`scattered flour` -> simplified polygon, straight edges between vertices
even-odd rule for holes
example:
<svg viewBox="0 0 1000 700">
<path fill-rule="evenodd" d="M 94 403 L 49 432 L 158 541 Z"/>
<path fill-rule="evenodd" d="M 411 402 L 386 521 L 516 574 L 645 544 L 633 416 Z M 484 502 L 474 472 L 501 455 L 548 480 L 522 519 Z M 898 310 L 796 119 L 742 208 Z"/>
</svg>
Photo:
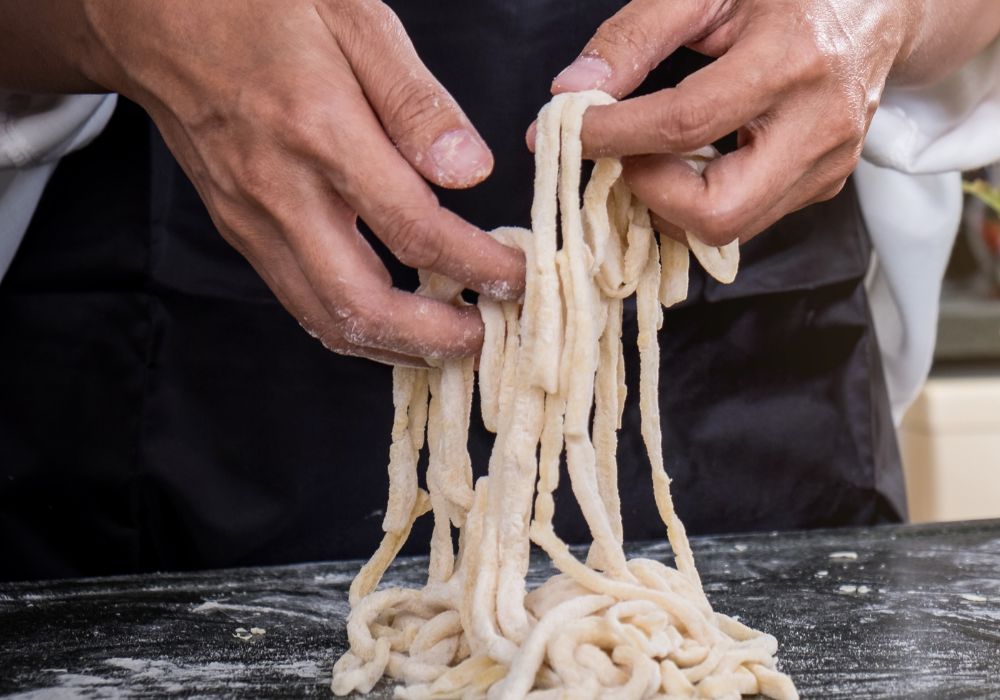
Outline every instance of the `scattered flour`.
<svg viewBox="0 0 1000 700">
<path fill-rule="evenodd" d="M 257 616 L 263 614 L 276 614 L 325 621 L 327 618 L 317 613 L 312 614 L 298 611 L 266 606 L 234 604 L 217 601 L 207 601 L 192 608 L 192 612 L 199 613 L 204 613 L 218 611 L 229 611 L 241 613 L 251 613 Z"/>
<path fill-rule="evenodd" d="M 241 640 L 246 641 L 258 636 L 263 636 L 266 632 L 265 628 L 257 627 L 252 627 L 248 630 L 243 627 L 237 627 L 233 635 L 233 636 Z"/>
<path fill-rule="evenodd" d="M 314 576 L 313 580 L 317 583 L 328 584 L 349 584 L 353 581 L 354 573 L 340 572 L 332 572 L 334 573 L 319 574 Z"/>
<path fill-rule="evenodd" d="M 865 595 L 871 591 L 870 587 L 865 585 L 845 584 L 838 587 L 838 592 L 842 594 L 854 594 Z"/>
<path fill-rule="evenodd" d="M 105 664 L 112 667 L 129 671 L 133 678 L 156 683 L 158 689 L 164 692 L 181 692 L 186 686 L 189 690 L 193 684 L 208 682 L 218 679 L 226 679 L 238 685 L 242 680 L 241 676 L 248 671 L 246 664 L 233 662 L 179 663 L 162 659 L 148 659 L 115 657 L 105 660 Z M 296 660 L 275 663 L 268 666 L 269 670 L 291 678 L 307 680 L 318 680 L 324 678 L 330 670 L 315 660 Z M 106 685 L 116 681 L 94 677 L 92 685 Z"/>
<path fill-rule="evenodd" d="M 829 554 L 829 559 L 840 560 L 857 560 L 858 558 L 857 552 L 851 551 L 837 551 Z"/>
</svg>

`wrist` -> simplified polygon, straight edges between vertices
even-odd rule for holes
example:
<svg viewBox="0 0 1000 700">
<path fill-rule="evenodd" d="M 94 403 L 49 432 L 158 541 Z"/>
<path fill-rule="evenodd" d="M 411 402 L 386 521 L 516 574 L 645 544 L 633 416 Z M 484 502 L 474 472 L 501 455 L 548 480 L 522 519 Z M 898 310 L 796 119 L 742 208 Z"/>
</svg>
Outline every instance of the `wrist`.
<svg viewBox="0 0 1000 700">
<path fill-rule="evenodd" d="M 900 73 L 905 72 L 924 37 L 927 11 L 925 0 L 904 0 L 897 5 L 896 11 L 889 11 L 884 19 L 889 28 L 896 28 L 898 32 L 898 46 L 889 73 L 890 79 Z"/>
<path fill-rule="evenodd" d="M 964 65 L 1000 36 L 1000 2 L 992 0 L 907 0 L 905 9 L 913 14 L 913 20 L 908 28 L 908 41 L 897 56 L 889 76 L 890 83 L 897 86 L 914 87 L 927 86 L 945 78 Z"/>
<path fill-rule="evenodd" d="M 98 93 L 113 89 L 93 68 L 94 44 L 84 7 L 86 0 L 34 0 L 28 3 L 0 2 L 0 89 L 29 93 Z"/>
<path fill-rule="evenodd" d="M 120 18 L 123 2 L 110 3 L 105 0 L 81 0 L 82 13 L 79 39 L 77 43 L 77 64 L 88 79 L 110 92 L 116 92 L 131 97 L 125 61 L 120 48 L 122 42 L 115 38 L 123 31 L 135 33 L 138 29 L 134 26 L 124 27 Z"/>
</svg>

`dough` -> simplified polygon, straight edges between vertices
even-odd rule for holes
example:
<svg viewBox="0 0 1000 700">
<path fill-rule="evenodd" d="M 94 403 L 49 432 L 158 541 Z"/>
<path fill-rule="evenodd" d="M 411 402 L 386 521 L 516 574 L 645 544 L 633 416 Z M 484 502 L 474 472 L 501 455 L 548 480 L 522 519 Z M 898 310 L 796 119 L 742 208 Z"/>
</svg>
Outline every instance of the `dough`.
<svg viewBox="0 0 1000 700">
<path fill-rule="evenodd" d="M 333 693 L 368 692 L 384 674 L 399 681 L 399 698 L 578 698 L 731 697 L 760 693 L 779 699 L 798 698 L 792 681 L 776 669 L 777 640 L 712 610 L 701 584 L 684 528 L 674 510 L 663 462 L 658 404 L 659 351 L 657 333 L 663 322 L 662 307 L 683 300 L 687 295 L 688 248 L 653 232 L 649 213 L 624 185 L 618 160 L 598 159 L 580 205 L 581 119 L 587 106 L 613 102 L 607 94 L 594 91 L 557 96 L 539 113 L 532 231 L 510 228 L 494 231 L 495 238 L 526 252 L 527 284 L 523 303 L 479 302 L 486 329 L 479 378 L 483 424 L 497 434 L 487 474 L 473 483 L 467 443 L 474 378 L 472 361 L 454 361 L 426 370 L 395 368 L 389 501 L 383 525 L 384 541 L 350 586 L 349 650 L 333 667 Z M 617 439 L 626 393 L 621 331 L 623 299 L 635 293 L 639 326 L 641 430 L 651 465 L 652 492 L 675 556 L 676 569 L 650 559 L 625 559 L 617 479 Z M 434 523 L 428 578 L 425 587 L 375 589 L 418 518 L 430 509 Z M 578 560 L 553 530 L 554 499 L 564 452 L 572 489 L 594 538 L 586 562 Z M 738 260 L 737 244 L 719 251 L 688 238 L 690 246 L 707 271 L 726 283 L 734 278 Z M 530 541 L 546 552 L 560 573 L 532 590 L 527 590 Z M 431 275 L 422 286 L 423 293 L 461 303 L 456 285 Z M 425 442 L 428 451 L 427 490 L 418 487 L 418 461 Z"/>
</svg>

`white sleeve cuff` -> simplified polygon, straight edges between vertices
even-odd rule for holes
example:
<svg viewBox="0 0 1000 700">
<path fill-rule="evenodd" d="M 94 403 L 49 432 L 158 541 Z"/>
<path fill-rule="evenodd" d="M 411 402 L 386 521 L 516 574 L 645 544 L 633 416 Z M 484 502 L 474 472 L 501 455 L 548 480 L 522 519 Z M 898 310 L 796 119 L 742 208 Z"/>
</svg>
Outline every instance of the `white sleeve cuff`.
<svg viewBox="0 0 1000 700">
<path fill-rule="evenodd" d="M 108 122 L 116 104 L 116 95 L 69 95 L 65 96 L 27 95 L 0 92 L 0 169 L 23 168 L 55 161 L 70 152 L 87 144 L 101 132 Z"/>
<path fill-rule="evenodd" d="M 876 166 L 913 174 L 928 174 L 975 169 L 1000 160 L 1000 37 L 971 61 L 946 79 L 926 88 L 888 88 L 883 95 L 882 102 L 872 121 L 863 152 L 863 158 Z"/>
<path fill-rule="evenodd" d="M 0 281 L 6 272 L 28 227 L 46 184 L 61 157 L 88 144 L 105 128 L 115 108 L 117 97 L 113 95 L 33 96 L 0 92 Z"/>
<path fill-rule="evenodd" d="M 959 170 L 975 169 L 1000 159 L 1000 38 L 957 72 L 933 86 L 919 89 L 889 88 L 872 122 L 855 178 L 861 207 L 877 257 L 868 281 L 869 300 L 882 355 L 893 413 L 898 422 L 923 385 L 932 364 L 942 279 L 961 217 L 962 201 Z"/>
</svg>

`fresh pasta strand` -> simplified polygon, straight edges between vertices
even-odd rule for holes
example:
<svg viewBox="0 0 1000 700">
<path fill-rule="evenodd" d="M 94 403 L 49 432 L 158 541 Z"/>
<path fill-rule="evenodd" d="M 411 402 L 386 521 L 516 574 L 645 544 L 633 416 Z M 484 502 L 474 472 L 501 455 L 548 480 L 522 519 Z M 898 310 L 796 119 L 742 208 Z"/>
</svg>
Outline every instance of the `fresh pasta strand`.
<svg viewBox="0 0 1000 700">
<path fill-rule="evenodd" d="M 581 123 L 587 106 L 614 102 L 606 93 L 594 91 L 559 95 L 541 110 L 538 122 L 532 231 L 508 227 L 492 232 L 498 241 L 525 251 L 527 289 L 522 304 L 479 301 L 486 329 L 478 379 L 484 425 L 496 435 L 487 475 L 473 483 L 467 444 L 473 382 L 471 360 L 457 360 L 424 370 L 394 370 L 394 414 L 384 541 L 352 586 L 348 633 L 350 648 L 333 666 L 333 693 L 367 692 L 385 674 L 399 681 L 395 696 L 412 700 L 556 698 L 733 698 L 760 693 L 779 700 L 799 697 L 791 679 L 776 668 L 777 640 L 713 610 L 704 592 L 684 528 L 674 509 L 663 461 L 658 403 L 660 354 L 657 333 L 663 322 L 663 309 L 686 298 L 690 253 L 722 284 L 734 280 L 740 254 L 736 243 L 717 250 L 688 235 L 688 247 L 654 233 L 648 210 L 628 191 L 617 159 L 598 160 L 580 203 Z M 623 298 L 637 295 L 641 430 L 650 462 L 653 495 L 675 556 L 676 569 L 649 559 L 626 560 L 617 478 L 617 436 L 625 403 L 624 358 L 621 339 Z M 429 511 L 435 519 L 430 568 L 424 588 L 376 588 L 418 518 Z M 587 561 L 578 560 L 552 528 L 561 455 L 565 453 L 570 484 L 594 539 Z M 560 572 L 529 592 L 526 581 L 531 542 L 543 549 Z M 462 304 L 456 284 L 432 275 L 422 279 L 421 293 Z M 417 486 L 417 464 L 425 445 L 428 452 L 427 492 Z M 691 165 L 700 170 L 715 151 L 692 153 Z M 458 551 L 453 550 L 452 528 L 459 530 Z"/>
</svg>

